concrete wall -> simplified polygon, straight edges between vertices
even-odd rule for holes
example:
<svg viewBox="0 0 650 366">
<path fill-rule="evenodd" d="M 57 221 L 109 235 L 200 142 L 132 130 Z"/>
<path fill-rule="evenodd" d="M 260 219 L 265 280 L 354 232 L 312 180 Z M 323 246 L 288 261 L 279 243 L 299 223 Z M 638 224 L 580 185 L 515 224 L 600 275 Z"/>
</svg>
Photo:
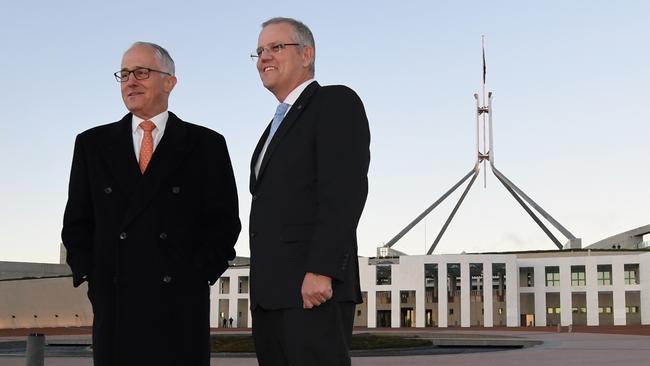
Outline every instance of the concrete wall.
<svg viewBox="0 0 650 366">
<path fill-rule="evenodd" d="M 72 287 L 72 277 L 60 277 L 58 278 L 28 279 L 22 280 L 8 280 L 0 281 L 0 328 L 67 327 L 92 325 L 92 309 L 87 297 L 87 288 L 85 284 L 77 288 Z"/>
</svg>

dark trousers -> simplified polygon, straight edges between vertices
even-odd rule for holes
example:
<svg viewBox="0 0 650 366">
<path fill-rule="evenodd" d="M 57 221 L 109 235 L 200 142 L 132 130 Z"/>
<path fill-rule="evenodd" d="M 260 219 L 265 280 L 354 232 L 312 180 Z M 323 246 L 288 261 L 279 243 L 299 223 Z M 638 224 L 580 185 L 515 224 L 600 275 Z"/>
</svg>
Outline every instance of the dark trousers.
<svg viewBox="0 0 650 366">
<path fill-rule="evenodd" d="M 289 309 L 268 310 L 258 307 L 252 312 L 253 322 L 253 334 L 259 366 L 349 366 L 351 362 L 349 352 L 351 341 L 355 307 L 354 302 L 340 302 L 329 301 L 312 309 L 293 308 Z"/>
</svg>

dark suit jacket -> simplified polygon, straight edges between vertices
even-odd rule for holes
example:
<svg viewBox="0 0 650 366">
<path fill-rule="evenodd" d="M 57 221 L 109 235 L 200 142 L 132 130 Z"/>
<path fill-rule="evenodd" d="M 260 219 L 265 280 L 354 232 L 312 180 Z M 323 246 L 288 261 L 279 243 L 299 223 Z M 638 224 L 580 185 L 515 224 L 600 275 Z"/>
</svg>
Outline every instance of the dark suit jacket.
<svg viewBox="0 0 650 366">
<path fill-rule="evenodd" d="M 95 365 L 163 364 L 167 365 L 181 359 L 188 364 L 207 365 L 209 355 L 207 351 L 209 326 L 209 286 L 221 275 L 235 255 L 234 245 L 240 230 L 237 196 L 231 165 L 224 138 L 212 130 L 185 122 L 170 113 L 164 134 L 144 175 L 140 172 L 133 148 L 131 114 L 127 114 L 121 121 L 93 128 L 79 135 L 76 140 L 62 234 L 75 287 L 88 277 L 89 295 L 94 311 L 94 343 Z M 146 355 L 146 361 L 137 358 Z"/>
<path fill-rule="evenodd" d="M 355 92 L 344 86 L 321 86 L 314 81 L 303 92 L 287 114 L 270 142 L 256 179 L 253 169 L 269 132 L 268 127 L 262 136 L 252 157 L 250 187 L 252 202 L 250 217 L 251 281 L 251 308 L 279 309 L 283 308 L 302 307 L 301 285 L 306 271 L 333 277 L 334 300 L 361 302 L 358 268 L 356 230 L 367 196 L 367 174 L 369 163 L 369 127 L 363 104 Z"/>
</svg>

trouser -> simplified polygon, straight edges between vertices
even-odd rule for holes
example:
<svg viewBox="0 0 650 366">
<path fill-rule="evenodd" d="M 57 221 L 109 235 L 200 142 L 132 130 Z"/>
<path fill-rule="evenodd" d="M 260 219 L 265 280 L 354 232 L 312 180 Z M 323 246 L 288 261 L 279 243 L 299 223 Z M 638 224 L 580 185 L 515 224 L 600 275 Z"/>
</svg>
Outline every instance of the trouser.
<svg viewBox="0 0 650 366">
<path fill-rule="evenodd" d="M 272 310 L 268 310 L 258 307 L 252 312 L 253 322 L 253 334 L 259 366 L 347 366 L 351 364 L 349 352 L 351 341 L 355 307 L 354 302 L 342 302 L 328 301 L 312 309 L 295 308 Z"/>
</svg>

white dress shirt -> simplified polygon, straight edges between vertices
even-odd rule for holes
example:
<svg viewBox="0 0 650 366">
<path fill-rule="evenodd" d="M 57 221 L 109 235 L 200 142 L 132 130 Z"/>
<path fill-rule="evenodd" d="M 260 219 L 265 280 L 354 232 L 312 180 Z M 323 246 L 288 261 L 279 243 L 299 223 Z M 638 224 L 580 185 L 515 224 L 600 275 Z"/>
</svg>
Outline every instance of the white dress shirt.
<svg viewBox="0 0 650 366">
<path fill-rule="evenodd" d="M 162 138 L 169 115 L 168 111 L 164 111 L 148 120 L 153 122 L 156 127 L 152 130 L 153 142 L 153 147 L 154 151 Z M 139 163 L 140 150 L 144 134 L 144 130 L 138 125 L 145 120 L 133 114 L 132 119 L 132 132 L 135 156 Z"/>
</svg>

